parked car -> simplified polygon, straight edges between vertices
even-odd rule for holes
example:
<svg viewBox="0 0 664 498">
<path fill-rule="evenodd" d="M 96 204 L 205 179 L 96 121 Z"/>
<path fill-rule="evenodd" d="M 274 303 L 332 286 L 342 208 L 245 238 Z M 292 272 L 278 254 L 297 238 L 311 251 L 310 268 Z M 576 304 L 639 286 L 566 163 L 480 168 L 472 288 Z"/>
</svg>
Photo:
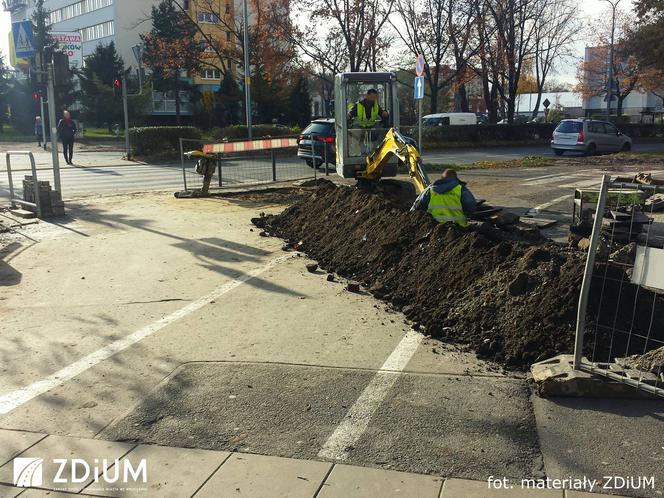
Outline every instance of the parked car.
<svg viewBox="0 0 664 498">
<path fill-rule="evenodd" d="M 615 125 L 609 122 L 585 119 L 565 119 L 560 122 L 554 131 L 551 146 L 556 155 L 560 156 L 566 151 L 582 152 L 586 155 L 592 155 L 603 152 L 629 151 L 632 147 L 632 139 L 620 132 Z"/>
<path fill-rule="evenodd" d="M 336 138 L 335 127 L 335 122 L 333 118 L 324 118 L 312 121 L 302 132 L 299 136 L 297 141 L 298 143 L 297 156 L 305 160 L 310 167 L 318 167 L 323 164 L 327 157 L 328 164 L 334 165 L 336 162 L 335 139 Z"/>
<path fill-rule="evenodd" d="M 455 125 L 476 125 L 478 121 L 477 115 L 474 113 L 460 113 L 443 113 L 431 114 L 423 116 L 422 121 L 423 126 L 427 127 Z"/>
</svg>

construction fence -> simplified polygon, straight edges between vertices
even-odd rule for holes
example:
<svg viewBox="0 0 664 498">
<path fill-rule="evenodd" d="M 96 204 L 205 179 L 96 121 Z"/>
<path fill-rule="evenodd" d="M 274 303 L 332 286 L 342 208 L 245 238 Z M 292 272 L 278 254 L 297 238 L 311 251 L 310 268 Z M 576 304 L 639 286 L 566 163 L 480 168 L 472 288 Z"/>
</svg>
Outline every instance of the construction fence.
<svg viewBox="0 0 664 498">
<path fill-rule="evenodd" d="M 313 178 L 320 174 L 325 174 L 324 169 L 321 172 L 307 164 L 305 158 L 298 157 L 297 137 L 290 136 L 253 140 L 241 140 L 210 144 L 200 140 L 180 138 L 180 150 L 183 185 L 185 191 L 202 187 L 203 177 L 195 172 L 195 160 L 186 157 L 187 151 L 198 150 L 215 154 L 217 158 L 217 168 L 209 188 L 240 187 Z"/>
<path fill-rule="evenodd" d="M 574 211 L 575 227 L 592 227 L 589 242 L 589 249 L 578 312 L 574 364 L 575 368 L 619 382 L 650 394 L 664 397 L 664 213 L 657 212 L 664 207 L 664 187 L 646 176 L 641 178 L 633 177 L 612 180 L 604 176 L 600 189 L 576 190 Z"/>
</svg>

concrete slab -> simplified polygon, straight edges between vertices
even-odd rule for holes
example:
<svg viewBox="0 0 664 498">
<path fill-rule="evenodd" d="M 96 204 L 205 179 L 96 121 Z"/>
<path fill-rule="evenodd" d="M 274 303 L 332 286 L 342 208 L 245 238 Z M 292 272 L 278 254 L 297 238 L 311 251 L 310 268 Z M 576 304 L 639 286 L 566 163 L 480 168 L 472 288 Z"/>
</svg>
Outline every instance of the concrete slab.
<svg viewBox="0 0 664 498">
<path fill-rule="evenodd" d="M 196 498 L 216 498 L 222 496 L 238 496 L 256 498 L 310 498 L 314 496 L 330 470 L 332 464 L 323 462 L 300 460 L 257 455 L 239 454 L 233 454 L 224 464 L 205 484 L 196 495 Z"/>
<path fill-rule="evenodd" d="M 230 455 L 228 452 L 178 448 L 149 445 L 139 445 L 126 455 L 122 460 L 127 460 L 132 463 L 132 468 L 136 468 L 142 458 L 146 460 L 148 480 L 147 484 L 132 485 L 133 489 L 126 489 L 118 488 L 118 483 L 109 483 L 102 479 L 99 483 L 91 483 L 82 492 L 92 495 L 108 497 L 141 498 L 148 496 L 158 496 L 162 498 L 178 498 L 188 496 L 192 496 L 206 479 L 215 472 Z"/>
<path fill-rule="evenodd" d="M 26 490 L 23 488 L 17 488 L 9 486 L 4 485 L 0 485 L 0 498 L 14 498 Z"/>
<path fill-rule="evenodd" d="M 659 497 L 664 491 L 664 447 L 662 443 L 662 433 L 664 417 L 664 401 L 648 400 L 628 400 L 565 398 L 541 398 L 533 396 L 532 401 L 537 421 L 537 427 L 547 476 L 553 478 L 585 477 L 606 482 L 605 476 L 633 477 L 639 488 L 628 491 L 622 489 L 602 490 L 629 496 Z M 638 481 L 640 477 L 654 477 L 654 488 Z"/>
<path fill-rule="evenodd" d="M 300 458 L 315 458 L 317 453 L 372 377 L 374 372 L 284 365 L 229 364 L 211 363 L 187 363 L 158 386 L 131 412 L 111 425 L 99 435 L 104 439 L 126 440 L 175 446 L 230 450 Z"/>
<path fill-rule="evenodd" d="M 72 498 L 82 496 L 90 496 L 83 494 L 73 494 L 41 489 L 29 488 L 24 491 L 20 496 L 23 498 Z"/>
<path fill-rule="evenodd" d="M 535 426 L 535 421 L 529 401 L 529 390 L 524 380 L 478 377 L 404 374 L 397 382 L 388 396 L 375 413 L 367 430 L 350 452 L 349 463 L 381 466 L 398 470 L 483 480 L 492 475 L 512 477 L 530 477 L 542 475 L 542 465 Z"/>
<path fill-rule="evenodd" d="M 320 491 L 317 498 L 363 498 L 371 496 L 386 498 L 438 498 L 443 478 L 433 476 L 419 475 L 379 469 L 363 468 L 336 464 Z"/>
<path fill-rule="evenodd" d="M 3 465 L 11 460 L 16 456 L 45 437 L 46 437 L 46 434 L 18 431 L 0 429 L 0 466 Z"/>
<path fill-rule="evenodd" d="M 563 498 L 563 490 L 536 490 L 521 488 L 520 483 L 515 482 L 508 484 L 509 488 L 503 489 L 489 488 L 487 481 L 475 481 L 459 479 L 447 479 L 444 484 L 440 498 L 542 498 Z"/>
<path fill-rule="evenodd" d="M 92 481 L 92 476 L 83 483 L 75 483 L 61 484 L 52 482 L 59 467 L 52 459 L 69 459 L 73 458 L 82 459 L 92 467 L 96 458 L 98 462 L 104 459 L 110 461 L 123 456 L 133 448 L 133 444 L 120 443 L 98 440 L 73 438 L 58 436 L 48 436 L 20 455 L 24 457 L 43 458 L 43 487 L 57 491 L 79 492 Z M 11 461 L 0 467 L 0 483 L 12 483 L 13 466 Z M 71 477 L 72 473 L 71 460 L 69 460 L 62 475 Z M 77 475 L 82 474 L 83 470 L 78 468 Z"/>
</svg>

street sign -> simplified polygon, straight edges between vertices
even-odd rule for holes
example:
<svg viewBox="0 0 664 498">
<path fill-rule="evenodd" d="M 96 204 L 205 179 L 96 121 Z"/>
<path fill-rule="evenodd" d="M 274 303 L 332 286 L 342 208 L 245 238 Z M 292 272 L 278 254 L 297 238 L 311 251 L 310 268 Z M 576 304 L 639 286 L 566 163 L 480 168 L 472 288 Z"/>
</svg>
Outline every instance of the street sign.
<svg viewBox="0 0 664 498">
<path fill-rule="evenodd" d="M 16 57 L 20 58 L 27 57 L 25 58 L 34 57 L 35 53 L 33 42 L 32 21 L 21 21 L 12 23 L 12 31 L 14 42 L 14 48 Z"/>
<path fill-rule="evenodd" d="M 545 99 L 542 104 L 545 109 L 549 107 L 551 103 L 548 99 L 549 98 L 545 98 Z"/>
<path fill-rule="evenodd" d="M 417 100 L 423 99 L 424 95 L 424 77 L 422 76 L 417 76 L 414 80 L 414 99 Z"/>
<path fill-rule="evenodd" d="M 417 76 L 420 77 L 422 76 L 424 72 L 425 62 L 423 54 L 419 54 L 417 57 L 416 62 L 416 69 L 415 71 Z"/>
</svg>

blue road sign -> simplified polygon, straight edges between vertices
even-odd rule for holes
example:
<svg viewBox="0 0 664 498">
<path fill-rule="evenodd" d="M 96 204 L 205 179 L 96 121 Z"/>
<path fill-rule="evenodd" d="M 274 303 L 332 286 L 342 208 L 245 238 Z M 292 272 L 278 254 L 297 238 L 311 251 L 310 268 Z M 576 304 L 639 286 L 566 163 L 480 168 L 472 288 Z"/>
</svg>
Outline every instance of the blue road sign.
<svg viewBox="0 0 664 498">
<path fill-rule="evenodd" d="M 423 99 L 424 95 L 424 77 L 422 76 L 417 76 L 414 80 L 414 99 L 416 100 Z"/>
<path fill-rule="evenodd" d="M 34 57 L 35 53 L 33 42 L 32 22 L 28 20 L 29 21 L 12 22 L 12 32 L 16 57 L 23 58 L 27 58 Z"/>
</svg>

